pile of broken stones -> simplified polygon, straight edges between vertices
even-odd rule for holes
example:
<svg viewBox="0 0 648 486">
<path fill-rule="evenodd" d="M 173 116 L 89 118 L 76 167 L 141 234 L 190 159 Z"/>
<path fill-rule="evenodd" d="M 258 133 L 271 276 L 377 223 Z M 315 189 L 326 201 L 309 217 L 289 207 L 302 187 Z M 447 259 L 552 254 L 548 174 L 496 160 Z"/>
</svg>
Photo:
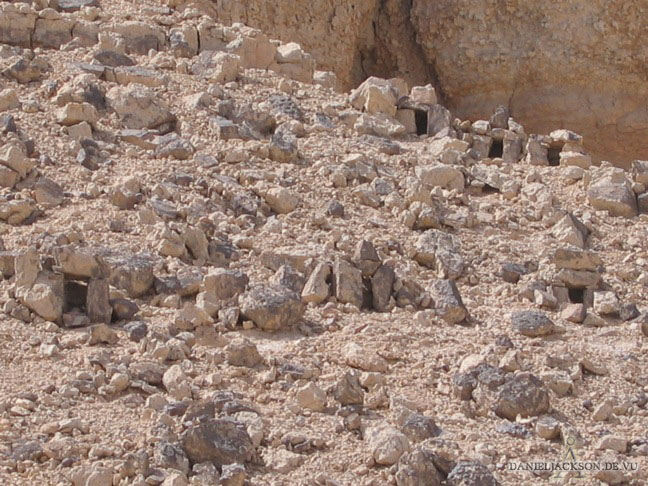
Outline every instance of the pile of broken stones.
<svg viewBox="0 0 648 486">
<path fill-rule="evenodd" d="M 648 284 L 648 262 L 642 237 L 648 211 L 648 162 L 636 161 L 629 173 L 604 162 L 595 166 L 579 135 L 563 128 L 547 135 L 527 134 L 502 106 L 488 120 L 460 121 L 438 102 L 433 86 L 410 87 L 401 79 L 370 78 L 348 95 L 335 92 L 335 74 L 315 70 L 315 61 L 296 44 L 280 42 L 241 24 L 223 26 L 194 8 L 91 0 L 0 2 L 0 218 L 4 237 L 0 253 L 4 382 L 0 404 L 0 480 L 9 484 L 138 485 L 349 484 L 444 485 L 547 484 L 550 478 L 505 470 L 506 461 L 561 457 L 563 440 L 577 437 L 585 459 L 639 462 L 639 471 L 602 471 L 595 478 L 606 484 L 642 484 L 648 465 L 646 347 L 648 316 L 640 306 Z M 50 383 L 33 379 L 30 360 Z M 16 336 L 25 337 L 18 353 L 13 346 Z"/>
</svg>

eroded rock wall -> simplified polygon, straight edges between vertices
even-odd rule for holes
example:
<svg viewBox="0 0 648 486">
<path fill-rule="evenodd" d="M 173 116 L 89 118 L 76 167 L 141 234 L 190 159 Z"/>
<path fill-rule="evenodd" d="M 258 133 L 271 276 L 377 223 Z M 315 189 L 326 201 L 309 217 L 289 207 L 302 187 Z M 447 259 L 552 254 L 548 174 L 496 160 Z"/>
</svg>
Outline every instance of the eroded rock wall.
<svg viewBox="0 0 648 486">
<path fill-rule="evenodd" d="M 267 32 L 284 41 L 297 41 L 317 59 L 319 69 L 335 71 L 338 77 L 341 89 L 349 90 L 371 75 L 389 77 L 398 73 L 412 82 L 422 84 L 434 77 L 418 43 L 410 21 L 411 0 L 314 0 L 310 1 L 278 0 L 271 2 L 264 0 L 199 0 L 198 7 L 223 23 L 241 22 Z"/>
<path fill-rule="evenodd" d="M 342 89 L 349 89 L 370 75 L 403 77 L 413 84 L 434 83 L 446 104 L 460 117 L 474 119 L 489 117 L 496 105 L 507 104 L 513 116 L 534 132 L 546 133 L 560 125 L 584 134 L 586 148 L 598 159 L 606 159 L 625 166 L 631 159 L 648 157 L 645 139 L 648 134 L 648 69 L 646 65 L 648 46 L 643 40 L 648 32 L 648 8 L 642 0 L 611 2 L 604 0 L 564 0 L 553 2 L 539 2 L 532 0 L 314 0 L 310 2 L 250 0 L 201 0 L 200 6 L 222 22 L 243 22 L 269 32 L 285 41 L 296 40 L 314 55 L 320 69 L 336 71 Z"/>
<path fill-rule="evenodd" d="M 643 1 L 608 2 L 604 0 L 574 0 L 554 2 L 538 2 L 531 0 L 485 1 L 460 0 L 413 0 L 411 18 L 427 61 L 434 62 L 439 82 L 448 104 L 460 117 L 475 118 L 483 117 L 499 104 L 508 104 L 512 114 L 534 132 L 544 133 L 557 126 L 568 127 L 584 134 L 586 147 L 597 156 L 625 166 L 632 159 L 648 156 L 645 140 L 648 130 L 647 96 L 648 92 L 646 59 L 648 47 L 643 40 L 648 32 L 648 8 Z"/>
</svg>

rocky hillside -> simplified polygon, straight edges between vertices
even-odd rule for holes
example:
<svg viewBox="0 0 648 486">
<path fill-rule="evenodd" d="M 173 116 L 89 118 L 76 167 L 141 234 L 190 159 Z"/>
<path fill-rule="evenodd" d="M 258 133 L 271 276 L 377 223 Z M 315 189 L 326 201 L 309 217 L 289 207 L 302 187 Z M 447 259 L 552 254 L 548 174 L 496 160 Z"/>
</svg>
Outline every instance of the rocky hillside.
<svg viewBox="0 0 648 486">
<path fill-rule="evenodd" d="M 459 116 L 473 121 L 487 117 L 499 105 L 507 105 L 513 115 L 532 132 L 548 132 L 556 128 L 571 128 L 586 136 L 586 146 L 597 160 L 606 160 L 627 168 L 634 158 L 648 158 L 644 140 L 648 134 L 646 49 L 643 40 L 648 33 L 647 11 L 641 0 L 626 1 L 621 5 L 603 0 L 575 0 L 541 3 L 531 0 L 510 0 L 503 2 L 480 0 L 359 0 L 295 2 L 291 0 L 263 1 L 199 0 L 200 8 L 225 22 L 240 21 L 274 34 L 282 39 L 300 42 L 324 68 L 336 72 L 344 89 L 350 89 L 370 75 L 385 77 L 401 76 L 411 84 L 426 83 L 433 79 L 448 106 Z"/>
<path fill-rule="evenodd" d="M 40 0 L 0 3 L 0 484 L 68 486 L 187 485 L 447 486 L 546 485 L 567 480 L 558 473 L 524 470 L 525 463 L 576 460 L 605 470 L 581 472 L 579 484 L 644 485 L 648 479 L 648 243 L 648 161 L 634 160 L 631 172 L 597 161 L 587 149 L 590 138 L 559 123 L 544 131 L 531 129 L 516 117 L 515 103 L 499 105 L 485 94 L 482 119 L 465 119 L 420 70 L 424 82 L 410 83 L 402 77 L 369 77 L 354 90 L 340 91 L 348 80 L 281 31 L 255 29 L 208 13 L 208 9 L 237 9 L 250 20 L 265 12 L 248 1 L 189 6 L 173 1 Z M 338 6 L 330 22 L 349 13 Z M 351 8 L 359 20 L 372 12 Z"/>
</svg>

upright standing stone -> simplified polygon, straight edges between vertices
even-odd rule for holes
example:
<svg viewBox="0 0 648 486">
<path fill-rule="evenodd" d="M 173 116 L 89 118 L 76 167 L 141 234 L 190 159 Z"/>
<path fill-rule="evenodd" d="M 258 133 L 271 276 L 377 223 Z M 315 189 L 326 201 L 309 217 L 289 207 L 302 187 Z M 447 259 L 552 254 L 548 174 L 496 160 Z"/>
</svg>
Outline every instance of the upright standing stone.
<svg viewBox="0 0 648 486">
<path fill-rule="evenodd" d="M 375 272 L 371 279 L 371 284 L 373 307 L 380 312 L 388 311 L 392 289 L 395 278 L 395 272 L 391 267 L 383 264 Z"/>
<path fill-rule="evenodd" d="M 335 296 L 339 302 L 352 304 L 361 309 L 363 301 L 363 287 L 362 272 L 351 264 L 343 260 L 339 260 L 335 262 L 333 270 L 334 278 Z"/>
<path fill-rule="evenodd" d="M 107 279 L 91 279 L 88 285 L 86 304 L 86 312 L 91 321 L 94 322 L 109 324 L 111 321 L 113 311 L 109 301 L 109 285 Z"/>
<path fill-rule="evenodd" d="M 302 291 L 301 296 L 302 301 L 306 303 L 312 302 L 318 304 L 327 299 L 329 295 L 329 286 L 327 282 L 331 272 L 331 266 L 327 263 L 319 263 L 309 277 Z"/>
</svg>

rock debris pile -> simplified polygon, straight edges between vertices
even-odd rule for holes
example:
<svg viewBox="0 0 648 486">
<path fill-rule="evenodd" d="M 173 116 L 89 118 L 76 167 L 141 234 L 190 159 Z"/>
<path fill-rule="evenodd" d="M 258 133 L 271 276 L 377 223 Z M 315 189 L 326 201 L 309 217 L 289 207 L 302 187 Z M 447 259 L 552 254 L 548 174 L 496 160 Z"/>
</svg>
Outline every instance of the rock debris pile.
<svg viewBox="0 0 648 486">
<path fill-rule="evenodd" d="M 0 306 L 0 483 L 15 485 L 319 485 L 476 486 L 550 483 L 551 474 L 508 467 L 518 462 L 563 460 L 566 443 L 576 444 L 579 460 L 626 464 L 626 468 L 587 473 L 602 484 L 642 485 L 648 479 L 648 243 L 648 162 L 635 160 L 631 172 L 591 160 L 579 134 L 561 128 L 548 134 L 528 134 L 503 105 L 487 120 L 460 120 L 440 104 L 433 85 L 411 87 L 402 79 L 369 78 L 349 93 L 338 93 L 335 74 L 317 70 L 314 59 L 294 42 L 280 42 L 243 24 L 223 25 L 193 7 L 142 1 L 39 0 L 0 3 Z"/>
</svg>

